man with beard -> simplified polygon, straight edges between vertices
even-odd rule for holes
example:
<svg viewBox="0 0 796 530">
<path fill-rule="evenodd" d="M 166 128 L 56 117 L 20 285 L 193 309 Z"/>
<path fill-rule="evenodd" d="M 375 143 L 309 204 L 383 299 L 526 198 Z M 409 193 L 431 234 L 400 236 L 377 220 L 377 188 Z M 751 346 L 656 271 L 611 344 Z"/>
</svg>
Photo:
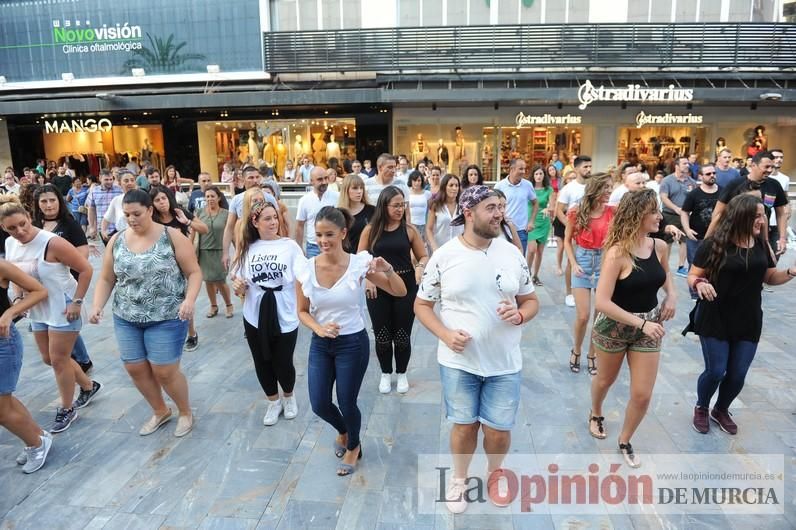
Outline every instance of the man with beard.
<svg viewBox="0 0 796 530">
<path fill-rule="evenodd" d="M 519 404 L 522 362 L 520 343 L 522 333 L 521 326 L 536 315 L 539 307 L 525 259 L 514 245 L 499 236 L 502 213 L 497 195 L 486 186 L 474 185 L 462 192 L 459 203 L 461 213 L 450 223 L 465 226 L 464 233 L 435 252 L 425 268 L 414 307 L 416 316 L 439 340 L 437 352 L 447 417 L 453 424 L 450 440 L 454 469 L 445 496 L 447 508 L 454 513 L 462 513 L 467 507 L 466 491 L 469 465 L 476 447 L 479 429 L 484 432 L 484 449 L 488 459 L 487 487 L 491 501 L 498 506 L 506 506 L 501 466 L 510 446 L 511 434 Z M 433 309 L 437 301 L 440 305 L 439 317 Z"/>
<path fill-rule="evenodd" d="M 310 173 L 310 182 L 313 189 L 300 198 L 297 206 L 295 239 L 299 246 L 304 248 L 305 225 L 309 225 L 309 229 L 306 233 L 306 243 L 305 254 L 309 258 L 319 255 L 320 250 L 316 242 L 315 225 L 315 218 L 318 212 L 325 206 L 336 206 L 340 194 L 328 189 L 327 169 L 315 166 Z"/>
<path fill-rule="evenodd" d="M 789 192 L 790 186 L 790 178 L 781 171 L 784 159 L 784 152 L 779 148 L 768 151 L 772 154 L 773 170 L 769 178 L 778 181 L 787 196 Z M 777 249 L 777 243 L 780 238 L 776 212 L 772 212 L 770 216 L 769 231 L 769 241 L 773 249 Z M 784 226 L 787 227 L 791 212 L 789 203 L 785 208 L 785 217 Z"/>
<path fill-rule="evenodd" d="M 719 187 L 716 183 L 716 168 L 711 163 L 699 167 L 698 174 L 699 185 L 687 194 L 682 205 L 680 216 L 683 231 L 686 235 L 687 259 L 690 267 L 696 254 L 697 249 L 704 238 L 711 221 L 713 210 L 719 198 Z M 691 290 L 691 298 L 696 300 L 696 291 Z"/>
</svg>

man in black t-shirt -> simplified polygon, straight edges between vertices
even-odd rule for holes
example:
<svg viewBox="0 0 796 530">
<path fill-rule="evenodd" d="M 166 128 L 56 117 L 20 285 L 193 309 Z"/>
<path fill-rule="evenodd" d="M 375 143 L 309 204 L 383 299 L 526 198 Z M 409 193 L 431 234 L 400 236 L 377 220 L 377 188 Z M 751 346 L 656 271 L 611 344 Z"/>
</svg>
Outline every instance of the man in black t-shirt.
<svg viewBox="0 0 796 530">
<path fill-rule="evenodd" d="M 706 235 L 709 236 L 715 229 L 722 213 L 731 199 L 736 196 L 743 193 L 753 193 L 761 198 L 765 207 L 766 216 L 770 217 L 772 207 L 776 213 L 777 222 L 780 236 L 775 251 L 778 256 L 785 252 L 787 244 L 786 233 L 786 207 L 788 203 L 787 194 L 776 180 L 768 178 L 773 170 L 773 157 L 769 151 L 760 151 L 752 157 L 749 167 L 749 175 L 744 179 L 737 179 L 721 190 L 719 199 L 714 209 L 711 222 Z"/>
<path fill-rule="evenodd" d="M 719 198 L 719 188 L 716 182 L 716 168 L 711 164 L 705 164 L 698 169 L 699 186 L 687 194 L 682 205 L 680 217 L 683 230 L 686 236 L 687 256 L 689 267 L 693 262 L 697 249 L 704 238 L 710 224 L 714 208 Z M 696 298 L 696 292 L 691 290 L 692 299 Z"/>
</svg>

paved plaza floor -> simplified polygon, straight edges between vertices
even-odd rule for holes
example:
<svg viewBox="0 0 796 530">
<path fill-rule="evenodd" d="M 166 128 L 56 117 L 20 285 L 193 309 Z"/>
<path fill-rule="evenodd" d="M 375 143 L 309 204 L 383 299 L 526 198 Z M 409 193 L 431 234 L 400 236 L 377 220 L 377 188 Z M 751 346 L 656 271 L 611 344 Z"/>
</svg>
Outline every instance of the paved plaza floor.
<svg viewBox="0 0 796 530">
<path fill-rule="evenodd" d="M 679 335 L 691 306 L 683 278 L 676 278 L 680 295 L 676 320 L 667 327 L 660 370 L 650 410 L 632 442 L 638 453 L 784 454 L 786 477 L 784 516 L 686 515 L 604 513 L 585 515 L 522 514 L 514 510 L 452 516 L 442 505 L 431 515 L 418 511 L 417 454 L 447 452 L 450 426 L 444 417 L 434 339 L 416 323 L 409 374 L 411 389 L 406 395 L 378 393 L 379 368 L 373 353 L 360 398 L 364 457 L 354 475 L 342 479 L 334 474 L 337 462 L 330 445 L 335 432 L 310 411 L 307 393 L 307 358 L 309 333 L 302 327 L 296 349 L 298 418 L 263 427 L 264 401 L 244 338 L 238 301 L 234 320 L 204 318 L 208 302 L 203 292 L 197 307 L 200 349 L 182 357 L 196 420 L 194 431 L 183 439 L 173 437 L 174 422 L 147 438 L 136 433 L 151 413 L 121 365 L 109 317 L 100 326 L 86 325 L 84 335 L 95 364 L 93 377 L 104 385 L 103 390 L 69 430 L 57 435 L 45 468 L 26 476 L 14 462 L 22 443 L 0 428 L 0 529 L 144 529 L 169 528 L 233 529 L 395 529 L 496 528 L 638 529 L 657 528 L 783 529 L 796 527 L 794 496 L 796 481 L 796 346 L 796 283 L 764 293 L 764 333 L 746 385 L 732 412 L 739 425 L 738 436 L 728 436 L 713 427 L 708 435 L 697 434 L 690 425 L 697 377 L 704 365 L 696 337 Z M 550 454 L 613 452 L 628 392 L 626 368 L 604 404 L 609 438 L 601 442 L 589 436 L 586 419 L 589 407 L 589 374 L 570 374 L 567 364 L 574 310 L 563 305 L 563 283 L 551 270 L 554 250 L 549 248 L 538 294 L 542 305 L 539 316 L 524 328 L 522 347 L 524 362 L 520 411 L 513 433 L 512 452 Z M 17 395 L 42 425 L 50 425 L 58 401 L 52 371 L 42 363 L 24 322 L 20 327 L 25 339 L 25 360 Z M 783 263 L 792 264 L 795 253 L 789 253 Z"/>
</svg>

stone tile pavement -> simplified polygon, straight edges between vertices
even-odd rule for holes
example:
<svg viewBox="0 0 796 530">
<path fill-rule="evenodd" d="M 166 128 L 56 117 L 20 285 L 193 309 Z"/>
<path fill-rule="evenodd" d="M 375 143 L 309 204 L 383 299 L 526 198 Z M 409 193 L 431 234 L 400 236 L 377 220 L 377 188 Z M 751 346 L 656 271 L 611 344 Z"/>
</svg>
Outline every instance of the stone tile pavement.
<svg viewBox="0 0 796 530">
<path fill-rule="evenodd" d="M 173 424 L 148 438 L 138 437 L 137 430 L 150 413 L 122 368 L 109 320 L 98 326 L 86 326 L 84 335 L 95 364 L 94 377 L 105 385 L 102 392 L 69 430 L 58 435 L 46 466 L 34 475 L 23 475 L 13 461 L 22 444 L 0 428 L 0 529 L 152 529 L 156 528 L 263 529 L 335 528 L 340 529 L 564 528 L 571 529 L 723 528 L 796 528 L 793 492 L 796 485 L 796 406 L 794 326 L 796 283 L 764 294 L 764 336 L 744 390 L 734 408 L 740 434 L 732 438 L 714 429 L 707 435 L 699 435 L 689 426 L 697 377 L 703 362 L 696 338 L 679 336 L 690 308 L 683 278 L 676 278 L 681 293 L 676 321 L 668 327 L 659 376 L 649 413 L 633 441 L 639 453 L 772 453 L 786 455 L 786 505 L 785 516 L 724 516 L 618 515 L 566 516 L 506 514 L 450 516 L 443 506 L 433 515 L 417 513 L 417 453 L 446 452 L 449 426 L 444 417 L 433 340 L 425 329 L 416 325 L 408 395 L 380 395 L 377 390 L 378 364 L 373 357 L 361 392 L 364 458 L 353 477 L 337 478 L 331 444 L 334 432 L 312 414 L 308 404 L 306 381 L 308 333 L 302 328 L 296 350 L 298 419 L 263 428 L 264 402 L 243 337 L 239 306 L 234 320 L 204 318 L 208 302 L 202 294 L 197 311 L 201 347 L 183 358 L 196 418 L 195 430 L 182 440 L 173 437 Z M 567 365 L 573 310 L 563 306 L 563 284 L 552 272 L 553 249 L 548 249 L 539 295 L 542 307 L 539 317 L 525 327 L 523 339 L 524 368 L 520 414 L 513 435 L 513 452 L 557 454 L 613 452 L 614 439 L 599 442 L 588 435 L 589 381 L 588 373 L 570 374 Z M 42 363 L 24 324 L 25 362 L 17 395 L 44 426 L 53 419 L 57 393 L 51 371 Z M 628 394 L 627 373 L 623 373 L 606 401 L 607 429 L 616 434 Z"/>
</svg>

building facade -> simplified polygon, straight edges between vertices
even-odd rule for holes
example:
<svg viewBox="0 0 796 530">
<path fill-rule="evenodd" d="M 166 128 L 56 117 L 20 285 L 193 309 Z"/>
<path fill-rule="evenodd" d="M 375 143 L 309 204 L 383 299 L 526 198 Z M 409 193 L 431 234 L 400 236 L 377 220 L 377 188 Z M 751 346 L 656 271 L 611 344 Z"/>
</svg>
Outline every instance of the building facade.
<svg viewBox="0 0 796 530">
<path fill-rule="evenodd" d="M 600 169 L 634 157 L 653 167 L 678 154 L 693 153 L 709 161 L 723 144 L 741 158 L 761 147 L 777 147 L 796 154 L 795 26 L 783 21 L 789 7 L 780 0 L 672 0 L 640 2 L 625 0 L 408 0 L 365 2 L 358 0 L 243 0 L 232 9 L 210 0 L 178 1 L 160 4 L 131 0 L 123 8 L 98 0 L 12 2 L 0 23 L 0 164 L 22 169 L 40 158 L 68 160 L 87 171 L 137 158 L 163 167 L 174 164 L 185 177 L 206 170 L 217 178 L 226 163 L 265 163 L 281 176 L 289 160 L 296 164 L 305 156 L 322 165 L 330 159 L 374 158 L 383 150 L 406 154 L 413 161 L 426 158 L 454 173 L 475 162 L 491 180 L 505 174 L 510 158 L 522 156 L 532 165 L 546 162 L 554 152 L 564 157 L 590 153 Z M 786 173 L 794 174 L 796 156 L 786 156 Z"/>
</svg>

